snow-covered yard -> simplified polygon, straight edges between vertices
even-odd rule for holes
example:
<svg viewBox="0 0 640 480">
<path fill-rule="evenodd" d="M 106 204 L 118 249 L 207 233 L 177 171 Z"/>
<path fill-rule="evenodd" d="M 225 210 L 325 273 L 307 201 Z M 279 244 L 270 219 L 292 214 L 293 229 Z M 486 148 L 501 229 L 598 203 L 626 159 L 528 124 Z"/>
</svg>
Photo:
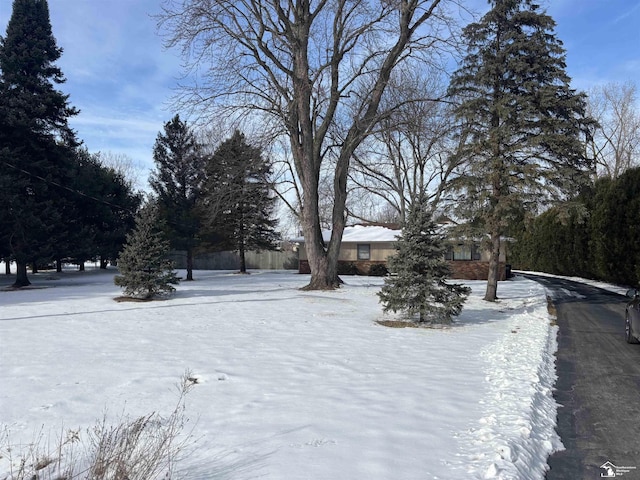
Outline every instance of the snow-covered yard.
<svg viewBox="0 0 640 480">
<path fill-rule="evenodd" d="M 55 436 L 67 428 L 87 429 L 106 414 L 115 419 L 124 411 L 133 416 L 156 411 L 170 413 L 176 402 L 176 384 L 187 369 L 200 381 L 186 397 L 186 410 L 195 441 L 192 453 L 178 465 L 189 479 L 403 479 L 543 479 L 548 454 L 562 446 L 554 430 L 557 407 L 552 397 L 557 330 L 548 314 L 544 287 L 520 277 L 499 284 L 499 303 L 482 302 L 486 282 L 467 282 L 474 290 L 456 324 L 446 329 L 387 328 L 375 322 L 384 318 L 376 294 L 383 280 L 372 277 L 345 277 L 347 285 L 334 292 L 303 292 L 298 288 L 308 283 L 308 276 L 287 272 L 259 271 L 247 276 L 225 272 L 195 271 L 196 282 L 183 282 L 169 300 L 144 303 L 118 303 L 113 300 L 122 293 L 113 283 L 114 270 L 32 275 L 33 289 L 0 292 L 0 423 L 15 445 L 28 443 L 43 429 Z M 1 275 L 0 289 L 13 280 Z M 8 468 L 0 459 L 0 478 Z"/>
</svg>

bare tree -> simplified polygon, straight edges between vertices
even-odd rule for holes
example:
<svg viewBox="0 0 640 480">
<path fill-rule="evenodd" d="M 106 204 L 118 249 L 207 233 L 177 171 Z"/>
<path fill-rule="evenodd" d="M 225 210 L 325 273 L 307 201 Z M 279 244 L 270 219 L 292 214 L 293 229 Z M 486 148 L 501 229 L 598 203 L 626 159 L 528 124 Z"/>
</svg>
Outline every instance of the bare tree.
<svg viewBox="0 0 640 480">
<path fill-rule="evenodd" d="M 378 204 L 377 212 L 385 210 L 389 217 L 389 207 L 395 211 L 398 221 L 404 222 L 413 205 L 421 198 L 423 204 L 428 204 L 431 211 L 435 211 L 449 179 L 454 175 L 456 167 L 453 140 L 453 117 L 451 105 L 442 99 L 445 95 L 446 86 L 439 70 L 416 73 L 404 72 L 390 84 L 385 101 L 393 105 L 401 105 L 380 122 L 376 131 L 361 147 L 355 156 L 354 168 L 349 178 L 357 190 L 364 190 L 370 198 L 369 202 L 359 201 L 359 205 Z M 351 206 L 350 213 L 355 216 L 360 216 Z"/>
<path fill-rule="evenodd" d="M 310 290 L 333 288 L 338 284 L 337 259 L 346 220 L 347 180 L 353 153 L 381 119 L 380 104 L 393 70 L 408 59 L 433 50 L 448 34 L 443 5 L 455 0 L 286 0 L 186 0 L 178 2 L 167 0 L 158 24 L 167 33 L 167 46 L 181 48 L 187 64 L 197 81 L 178 99 L 182 105 L 217 117 L 225 113 L 238 117 L 243 113 L 262 114 L 264 128 L 271 127 L 275 135 L 286 135 L 295 170 L 295 179 L 300 183 L 301 221 L 311 272 Z M 328 246 L 322 240 L 319 207 L 320 177 L 330 171 L 333 191 L 332 236 Z M 328 158 L 332 161 L 331 169 L 326 168 Z"/>
<path fill-rule="evenodd" d="M 625 83 L 610 83 L 593 88 L 589 93 L 588 106 L 589 114 L 600 123 L 588 145 L 591 154 L 596 162 L 597 174 L 615 179 L 626 170 L 640 163 L 640 113 L 636 85 L 630 82 Z"/>
<path fill-rule="evenodd" d="M 97 156 L 101 164 L 106 167 L 110 167 L 118 173 L 120 173 L 127 182 L 129 187 L 136 191 L 142 191 L 144 188 L 143 175 L 144 167 L 141 162 L 137 162 L 133 158 L 126 154 L 109 151 L 102 151 L 97 153 Z"/>
</svg>

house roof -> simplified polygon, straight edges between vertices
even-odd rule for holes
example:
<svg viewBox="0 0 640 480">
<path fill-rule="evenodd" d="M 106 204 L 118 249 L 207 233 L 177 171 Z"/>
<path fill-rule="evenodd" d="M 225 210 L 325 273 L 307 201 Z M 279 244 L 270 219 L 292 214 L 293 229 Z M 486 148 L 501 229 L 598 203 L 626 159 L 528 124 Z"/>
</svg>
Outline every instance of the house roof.
<svg viewBox="0 0 640 480">
<path fill-rule="evenodd" d="M 402 230 L 395 225 L 387 226 L 376 224 L 369 224 L 365 225 L 345 226 L 342 239 L 342 243 L 371 243 L 396 242 L 401 234 Z M 439 226 L 439 231 L 445 235 L 450 234 L 449 230 L 455 225 L 455 222 L 445 220 L 440 222 Z M 330 242 L 331 230 L 322 230 L 323 240 L 326 242 Z M 291 242 L 298 243 L 305 243 L 304 236 L 300 236 L 291 240 Z M 454 240 L 463 241 L 468 240 L 464 237 L 449 237 L 450 240 Z M 509 237 L 501 236 L 501 241 L 514 241 Z M 471 241 L 480 242 L 482 238 L 475 238 Z"/>
<path fill-rule="evenodd" d="M 395 242 L 402 231 L 400 230 L 377 225 L 357 225 L 353 226 L 345 227 L 342 238 L 342 243 L 367 242 L 367 243 L 386 242 Z M 322 230 L 323 238 L 325 242 L 329 242 L 331 235 L 331 230 Z M 304 237 L 299 237 L 292 240 L 299 243 L 304 243 Z"/>
</svg>

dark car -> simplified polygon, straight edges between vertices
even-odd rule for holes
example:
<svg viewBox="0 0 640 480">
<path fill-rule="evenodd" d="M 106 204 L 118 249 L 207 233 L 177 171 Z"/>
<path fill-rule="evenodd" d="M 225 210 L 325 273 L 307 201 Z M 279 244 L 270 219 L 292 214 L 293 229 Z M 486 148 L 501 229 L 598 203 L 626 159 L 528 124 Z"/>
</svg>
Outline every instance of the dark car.
<svg viewBox="0 0 640 480">
<path fill-rule="evenodd" d="M 627 297 L 631 298 L 625 309 L 625 338 L 627 342 L 635 344 L 640 343 L 640 293 L 638 289 L 629 289 L 626 294 Z"/>
</svg>

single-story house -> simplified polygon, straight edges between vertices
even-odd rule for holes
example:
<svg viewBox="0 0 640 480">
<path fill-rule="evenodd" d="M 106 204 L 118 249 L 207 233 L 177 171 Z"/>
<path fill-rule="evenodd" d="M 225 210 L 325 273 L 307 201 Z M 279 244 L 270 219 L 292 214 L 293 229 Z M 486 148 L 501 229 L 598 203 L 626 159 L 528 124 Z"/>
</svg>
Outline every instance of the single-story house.
<svg viewBox="0 0 640 480">
<path fill-rule="evenodd" d="M 377 264 L 385 265 L 388 257 L 396 253 L 394 244 L 401 231 L 397 226 L 369 225 L 346 226 L 343 235 L 338 260 L 339 264 L 350 264 L 357 269 L 358 274 L 367 275 L 372 265 Z M 480 242 L 465 242 L 450 240 L 451 245 L 445 255 L 445 259 L 449 262 L 451 270 L 451 279 L 486 280 L 488 276 L 489 258 L 489 251 L 482 248 Z M 299 243 L 299 273 L 310 273 L 303 237 L 299 237 L 292 241 Z M 506 276 L 506 242 L 502 242 L 500 257 L 500 271 L 499 280 L 504 280 Z M 331 231 L 325 230 L 322 235 L 326 243 L 330 240 Z"/>
</svg>

